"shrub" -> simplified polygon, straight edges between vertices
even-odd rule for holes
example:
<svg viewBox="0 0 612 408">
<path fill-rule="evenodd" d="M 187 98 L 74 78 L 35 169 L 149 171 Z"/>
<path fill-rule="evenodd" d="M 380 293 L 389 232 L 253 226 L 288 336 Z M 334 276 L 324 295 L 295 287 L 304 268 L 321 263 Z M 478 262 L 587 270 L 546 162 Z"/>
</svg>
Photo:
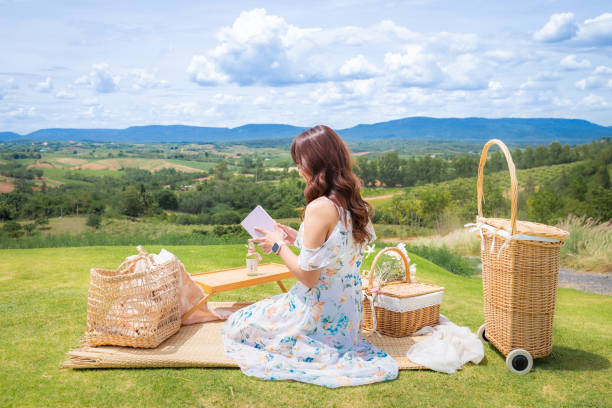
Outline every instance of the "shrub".
<svg viewBox="0 0 612 408">
<path fill-rule="evenodd" d="M 97 229 L 100 227 L 101 221 L 101 217 L 99 214 L 95 213 L 90 213 L 87 220 L 86 225 Z"/>
</svg>

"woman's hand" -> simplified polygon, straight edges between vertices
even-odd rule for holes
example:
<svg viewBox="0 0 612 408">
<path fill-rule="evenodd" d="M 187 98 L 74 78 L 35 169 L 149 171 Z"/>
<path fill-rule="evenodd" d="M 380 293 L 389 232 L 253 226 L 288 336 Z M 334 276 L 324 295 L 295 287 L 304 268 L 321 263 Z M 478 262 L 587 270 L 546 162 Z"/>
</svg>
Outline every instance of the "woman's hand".
<svg viewBox="0 0 612 408">
<path fill-rule="evenodd" d="M 263 237 L 253 238 L 249 239 L 248 241 L 257 243 L 259 248 L 261 248 L 264 254 L 270 253 L 273 245 L 276 241 L 280 243 L 285 241 L 284 238 L 283 231 L 280 227 L 281 224 L 275 223 L 275 231 L 268 231 L 258 227 L 254 227 L 255 231 L 265 234 Z"/>
<path fill-rule="evenodd" d="M 289 246 L 294 246 L 296 237 L 297 237 L 298 231 L 288 226 L 283 225 L 279 223 L 275 223 L 276 225 L 280 227 L 281 230 L 285 232 L 286 236 L 284 240 L 285 244 Z"/>
</svg>

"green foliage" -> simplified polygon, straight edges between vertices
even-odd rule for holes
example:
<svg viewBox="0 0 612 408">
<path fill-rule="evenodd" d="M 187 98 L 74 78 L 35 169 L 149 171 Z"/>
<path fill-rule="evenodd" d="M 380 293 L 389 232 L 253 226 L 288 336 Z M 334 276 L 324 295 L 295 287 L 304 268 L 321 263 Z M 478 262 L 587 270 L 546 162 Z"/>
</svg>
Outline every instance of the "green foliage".
<svg viewBox="0 0 612 408">
<path fill-rule="evenodd" d="M 478 272 L 465 258 L 460 255 L 455 253 L 445 246 L 435 247 L 422 245 L 418 246 L 405 245 L 408 252 L 414 253 L 457 275 L 468 276 L 475 274 Z"/>
<path fill-rule="evenodd" d="M 134 217 L 137 217 L 144 213 L 145 208 L 143 203 L 141 199 L 141 195 L 137 188 L 133 186 L 128 186 L 123 192 L 121 196 L 121 212 L 126 215 Z"/>
<path fill-rule="evenodd" d="M 155 194 L 155 198 L 159 206 L 164 209 L 169 210 L 176 210 L 178 207 L 178 200 L 175 193 L 166 189 L 164 189 L 159 191 Z"/>
<path fill-rule="evenodd" d="M 97 213 L 91 212 L 93 213 L 90 213 L 87 219 L 86 225 L 94 228 L 97 229 L 100 227 L 101 223 L 101 216 Z"/>
<path fill-rule="evenodd" d="M 4 223 L 2 231 L 4 235 L 5 234 L 9 237 L 14 239 L 17 238 L 21 237 L 23 234 L 23 230 L 21 224 L 15 221 L 8 221 Z"/>
</svg>

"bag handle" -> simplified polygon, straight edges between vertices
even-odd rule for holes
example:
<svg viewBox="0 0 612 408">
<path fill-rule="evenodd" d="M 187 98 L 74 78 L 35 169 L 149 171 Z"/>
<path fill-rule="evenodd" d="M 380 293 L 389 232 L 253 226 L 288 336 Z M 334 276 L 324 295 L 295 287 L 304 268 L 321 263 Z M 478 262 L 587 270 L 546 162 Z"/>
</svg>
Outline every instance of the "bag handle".
<svg viewBox="0 0 612 408">
<path fill-rule="evenodd" d="M 481 154 L 478 172 L 477 191 L 478 213 L 479 218 L 483 217 L 482 209 L 483 193 L 483 173 L 489 147 L 496 143 L 500 147 L 504 154 L 507 162 L 511 180 L 511 235 L 514 235 L 516 228 L 516 221 L 518 197 L 517 196 L 518 186 L 515 167 L 510 152 L 505 144 L 500 139 L 491 139 L 484 146 Z"/>
<path fill-rule="evenodd" d="M 118 274 L 128 273 L 135 263 L 136 263 L 142 259 L 144 259 L 153 264 L 153 256 L 146 251 L 139 245 L 136 249 L 140 252 L 137 256 L 132 259 L 126 260 L 120 264 L 116 271 L 117 275 Z"/>
<path fill-rule="evenodd" d="M 378 260 L 384 253 L 392 251 L 399 254 L 404 264 L 406 277 L 405 280 L 406 282 L 410 283 L 409 266 L 409 262 L 405 255 L 399 248 L 395 247 L 388 247 L 383 249 L 377 254 L 372 263 L 369 275 L 369 279 L 367 289 L 371 290 L 373 286 L 373 279 L 375 267 Z"/>
</svg>

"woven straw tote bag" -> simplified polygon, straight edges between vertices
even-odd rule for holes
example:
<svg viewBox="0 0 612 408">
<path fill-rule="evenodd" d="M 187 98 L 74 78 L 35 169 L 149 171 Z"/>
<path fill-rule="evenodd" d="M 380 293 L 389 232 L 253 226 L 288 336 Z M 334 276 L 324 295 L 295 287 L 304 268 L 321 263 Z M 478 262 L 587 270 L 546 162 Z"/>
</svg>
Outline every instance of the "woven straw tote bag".
<svg viewBox="0 0 612 408">
<path fill-rule="evenodd" d="M 481 253 L 485 324 L 479 329 L 479 336 L 483 341 L 491 343 L 506 356 L 513 354 L 507 362 L 509 370 L 518 373 L 528 372 L 531 368 L 533 358 L 545 357 L 552 352 L 552 338 L 553 320 L 556 301 L 560 255 L 560 249 L 569 233 L 558 228 L 535 222 L 517 221 L 518 186 L 515 167 L 509 150 L 501 140 L 493 139 L 486 143 L 482 151 L 478 171 L 477 190 L 478 214 L 475 224 L 465 224 L 477 232 L 481 241 Z M 483 218 L 482 208 L 483 194 L 483 172 L 489 147 L 495 144 L 500 147 L 506 158 L 511 178 L 511 219 Z"/>
<path fill-rule="evenodd" d="M 363 329 L 367 331 L 376 332 L 380 338 L 381 334 L 393 337 L 403 337 L 408 336 L 425 326 L 432 326 L 439 323 L 440 309 L 444 287 L 420 283 L 410 282 L 409 260 L 403 251 L 396 247 L 388 247 L 380 251 L 373 260 L 369 274 L 367 286 L 362 287 L 363 298 L 362 302 L 363 310 Z M 405 280 L 382 283 L 377 287 L 373 287 L 373 279 L 376 265 L 382 255 L 391 251 L 395 252 L 401 258 L 405 276 Z"/>
<path fill-rule="evenodd" d="M 115 270 L 92 268 L 90 272 L 90 285 L 88 294 L 87 327 L 83 342 L 89 346 L 110 345 L 150 348 L 155 348 L 163 341 L 178 331 L 181 325 L 181 318 L 178 294 L 179 265 L 176 259 L 160 264 L 154 262 L 154 257 L 138 246 L 139 254 L 129 257 Z"/>
</svg>

